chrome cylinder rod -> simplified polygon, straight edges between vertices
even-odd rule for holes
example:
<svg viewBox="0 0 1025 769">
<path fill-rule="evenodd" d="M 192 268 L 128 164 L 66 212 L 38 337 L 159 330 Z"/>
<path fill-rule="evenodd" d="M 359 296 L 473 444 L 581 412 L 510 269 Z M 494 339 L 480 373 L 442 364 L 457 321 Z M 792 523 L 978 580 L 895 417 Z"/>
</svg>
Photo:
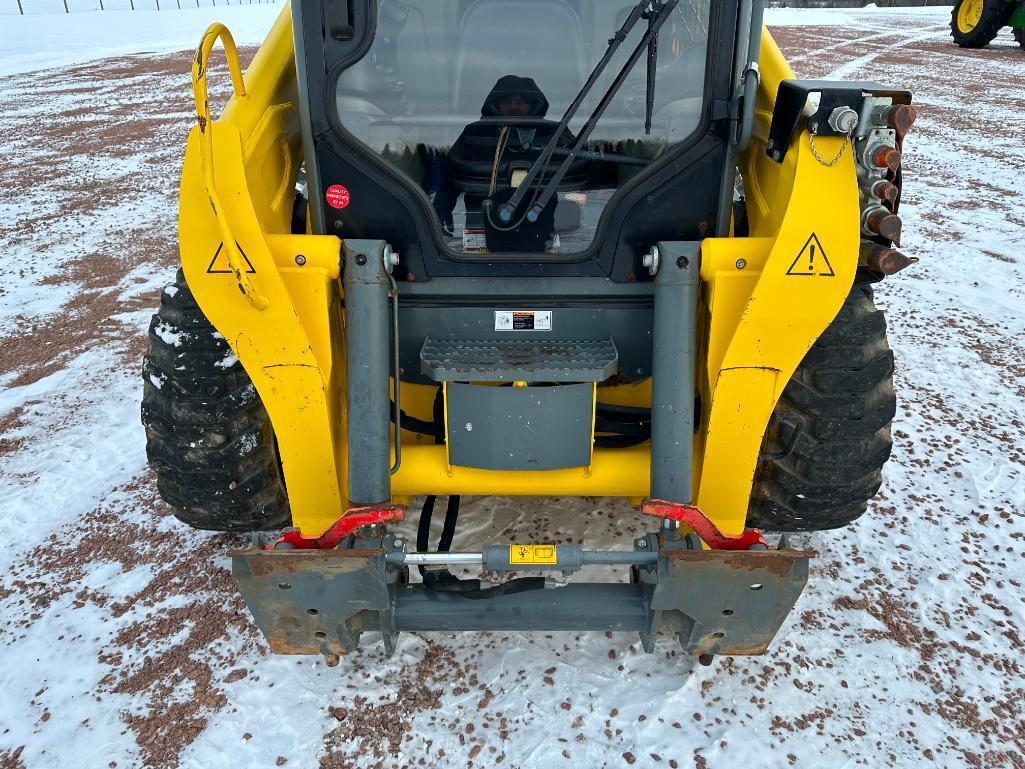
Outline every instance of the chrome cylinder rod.
<svg viewBox="0 0 1025 769">
<path fill-rule="evenodd" d="M 479 565 L 495 571 L 533 570 L 575 571 L 584 566 L 599 565 L 651 565 L 657 561 L 658 551 L 609 551 L 585 550 L 578 545 L 490 545 L 481 552 L 416 552 L 408 553 L 398 550 L 388 552 L 386 559 L 389 564 L 399 566 L 411 565 L 430 566 L 460 566 Z"/>
</svg>

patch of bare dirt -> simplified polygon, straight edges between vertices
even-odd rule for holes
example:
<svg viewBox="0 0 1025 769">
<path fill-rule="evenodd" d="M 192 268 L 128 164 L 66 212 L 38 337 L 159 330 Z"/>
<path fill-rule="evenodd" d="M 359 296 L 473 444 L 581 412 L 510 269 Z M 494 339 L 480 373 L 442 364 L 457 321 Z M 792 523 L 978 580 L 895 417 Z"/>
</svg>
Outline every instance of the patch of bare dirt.
<svg viewBox="0 0 1025 769">
<path fill-rule="evenodd" d="M 73 298 L 45 317 L 18 317 L 0 333 L 0 373 L 18 372 L 8 385 L 27 385 L 64 367 L 70 358 L 97 344 L 114 344 L 129 363 L 137 364 L 146 342 L 124 334 L 124 326 L 112 317 L 156 305 L 156 296 L 148 295 L 119 300 L 129 273 L 143 265 L 149 272 L 168 271 L 177 260 L 175 220 L 178 180 L 186 135 L 194 120 L 189 74 L 192 54 L 185 52 L 163 56 L 123 57 L 75 67 L 19 76 L 19 103 L 33 106 L 0 118 L 0 142 L 11 149 L 0 168 L 0 190 L 11 197 L 30 193 L 44 200 L 68 200 L 64 212 L 46 210 L 0 223 L 0 241 L 5 251 L 66 248 L 73 255 L 57 272 L 39 280 L 37 285 L 74 288 Z M 222 63 L 212 68 L 213 97 L 225 99 L 228 89 L 227 69 Z M 94 248 L 80 254 L 76 227 L 92 231 Z M 142 195 L 152 202 L 154 194 L 164 202 L 141 211 L 137 206 Z M 145 173 L 134 163 L 117 162 L 139 156 L 148 160 Z M 19 265 L 22 274 L 34 272 L 30 257 Z M 244 64 L 250 60 L 256 48 L 248 47 L 241 52 Z M 126 212 L 122 218 L 110 216 L 120 208 Z"/>
<path fill-rule="evenodd" d="M 348 684 L 355 693 L 340 704 L 327 706 L 328 714 L 339 724 L 323 736 L 325 752 L 320 761 L 320 769 L 350 769 L 359 760 L 373 760 L 373 769 L 387 769 L 411 751 L 403 746 L 417 738 L 414 720 L 427 714 L 432 725 L 442 720 L 454 731 L 461 746 L 469 746 L 467 766 L 493 766 L 502 764 L 507 756 L 494 744 L 506 740 L 513 721 L 500 711 L 492 712 L 488 707 L 494 695 L 489 686 L 477 679 L 475 663 L 457 660 L 453 650 L 428 641 L 425 654 L 419 662 L 402 668 L 392 682 L 393 698 L 375 702 L 371 698 L 358 693 L 358 685 Z M 443 695 L 450 690 L 455 696 L 479 692 L 476 709 L 471 708 L 464 718 L 453 718 L 440 712 Z M 426 754 L 419 765 L 450 766 L 455 757 L 446 759 L 445 749 L 436 749 L 429 738 L 422 746 Z M 351 679 L 371 676 L 361 659 L 353 657 Z"/>
<path fill-rule="evenodd" d="M 128 500 L 95 509 L 71 527 L 56 531 L 0 582 L 0 596 L 9 598 L 12 618 L 8 631 L 16 633 L 41 619 L 43 610 L 70 595 L 72 611 L 90 606 L 105 608 L 104 623 L 117 623 L 109 642 L 99 648 L 98 661 L 109 670 L 99 683 L 97 694 L 132 694 L 145 707 L 120 714 L 137 742 L 143 766 L 159 769 L 178 767 L 178 755 L 205 730 L 209 717 L 227 705 L 224 687 L 242 677 L 222 677 L 219 671 L 233 666 L 237 656 L 264 646 L 228 572 L 216 564 L 217 557 L 242 543 L 240 537 L 201 534 L 179 526 L 162 526 L 170 511 L 152 492 L 151 479 L 147 477 L 119 490 Z M 142 588 L 118 597 L 87 585 L 89 572 L 98 565 L 116 563 L 122 572 L 145 568 L 149 576 Z M 127 505 L 144 509 L 146 514 L 130 522 L 123 517 Z M 187 606 L 175 605 L 183 595 L 189 598 Z M 231 644 L 218 645 L 230 637 Z"/>
<path fill-rule="evenodd" d="M 27 769 L 20 757 L 26 746 L 23 745 L 11 750 L 4 750 L 0 749 L 0 769 Z"/>
<path fill-rule="evenodd" d="M 10 437 L 6 434 L 24 427 L 23 417 L 27 409 L 38 402 L 30 402 L 15 407 L 0 415 L 0 457 L 17 452 L 25 443 L 25 437 Z"/>
</svg>

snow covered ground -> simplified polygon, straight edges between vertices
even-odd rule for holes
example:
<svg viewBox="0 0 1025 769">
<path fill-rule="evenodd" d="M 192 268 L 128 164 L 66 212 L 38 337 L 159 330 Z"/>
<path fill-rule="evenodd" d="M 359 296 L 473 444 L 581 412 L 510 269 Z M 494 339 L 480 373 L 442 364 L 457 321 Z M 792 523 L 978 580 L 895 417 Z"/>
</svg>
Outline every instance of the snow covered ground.
<svg viewBox="0 0 1025 769">
<path fill-rule="evenodd" d="M 0 33 L 0 76 L 79 63 L 117 55 L 156 52 L 171 52 L 194 49 L 204 29 L 211 23 L 219 21 L 227 25 L 238 43 L 259 44 L 282 7 L 279 1 L 273 4 L 220 7 L 186 8 L 179 10 L 113 10 L 77 13 L 69 15 L 45 14 L 2 18 Z"/>
<path fill-rule="evenodd" d="M 799 75 L 873 80 L 912 88 L 921 114 L 907 142 L 904 215 L 906 250 L 922 261 L 879 287 L 877 300 L 888 310 L 900 403 L 884 490 L 856 526 L 811 538 L 819 552 L 808 588 L 766 657 L 723 659 L 695 671 L 667 639 L 648 657 L 631 637 L 600 634 L 405 634 L 391 658 L 375 643 L 332 670 L 319 659 L 270 656 L 234 591 L 223 553 L 239 539 L 193 532 L 176 523 L 156 497 L 139 424 L 139 372 L 149 314 L 175 268 L 175 197 L 183 138 L 192 118 L 187 52 L 213 13 L 50 16 L 63 42 L 35 58 L 38 19 L 5 19 L 0 34 L 0 147 L 0 511 L 0 767 L 366 767 L 370 766 L 653 767 L 1025 767 L 1025 208 L 1025 116 L 1019 107 L 1025 57 L 1006 33 L 984 52 L 953 48 L 940 10 L 778 11 L 767 16 Z M 456 545 L 548 532 L 598 545 L 620 543 L 645 527 L 631 508 L 607 499 L 555 500 L 536 517 L 537 501 L 495 497 L 470 501 Z M 216 9 L 249 44 L 272 19 L 266 7 Z"/>
</svg>

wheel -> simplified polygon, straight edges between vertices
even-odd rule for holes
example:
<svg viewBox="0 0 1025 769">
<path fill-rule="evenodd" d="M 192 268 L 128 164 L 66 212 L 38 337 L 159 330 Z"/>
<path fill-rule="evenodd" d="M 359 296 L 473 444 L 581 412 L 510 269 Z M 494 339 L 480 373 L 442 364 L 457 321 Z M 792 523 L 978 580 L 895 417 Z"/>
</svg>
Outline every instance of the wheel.
<svg viewBox="0 0 1025 769">
<path fill-rule="evenodd" d="M 248 375 L 225 341 L 204 316 L 179 269 L 175 282 L 163 290 L 160 306 L 150 325 L 148 354 L 144 357 L 142 419 L 146 429 L 148 461 L 156 472 L 158 491 L 180 520 L 195 528 L 222 531 L 249 531 L 281 528 L 290 524 L 290 514 L 270 419 Z"/>
<path fill-rule="evenodd" d="M 893 356 L 887 343 L 884 313 L 874 307 L 872 286 L 856 282 L 834 321 L 813 345 L 787 385 L 769 423 L 756 472 L 748 514 L 748 526 L 781 531 L 812 531 L 843 527 L 860 517 L 881 485 L 881 471 L 891 452 L 890 426 L 897 406 L 892 380 Z"/>
<path fill-rule="evenodd" d="M 1014 9 L 1014 3 L 1009 0 L 956 0 L 951 15 L 951 32 L 954 42 L 961 47 L 970 48 L 982 48 L 989 44 L 1009 21 Z"/>
<path fill-rule="evenodd" d="M 1015 39 L 1018 44 L 1025 50 L 1025 28 L 1013 28 L 1012 32 Z"/>
</svg>

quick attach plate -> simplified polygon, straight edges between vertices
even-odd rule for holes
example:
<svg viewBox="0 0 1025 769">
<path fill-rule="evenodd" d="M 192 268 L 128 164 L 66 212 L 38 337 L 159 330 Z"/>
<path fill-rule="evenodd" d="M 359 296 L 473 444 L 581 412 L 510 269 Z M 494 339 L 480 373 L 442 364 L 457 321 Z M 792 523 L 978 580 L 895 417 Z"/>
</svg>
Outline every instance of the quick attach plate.
<svg viewBox="0 0 1025 769">
<path fill-rule="evenodd" d="M 356 650 L 363 631 L 381 631 L 387 649 L 392 650 L 398 631 L 611 631 L 639 633 L 646 649 L 651 651 L 655 634 L 676 635 L 688 655 L 748 655 L 764 653 L 806 585 L 812 551 L 784 550 L 756 551 L 662 550 L 654 567 L 635 569 L 636 579 L 629 583 L 571 583 L 563 586 L 504 593 L 485 599 L 470 599 L 454 593 L 432 591 L 419 584 L 400 584 L 401 569 L 386 562 L 387 543 L 383 549 L 279 550 L 252 549 L 231 553 L 233 575 L 252 615 L 275 653 L 339 655 Z M 652 534 L 645 539 L 657 547 L 658 537 Z"/>
<path fill-rule="evenodd" d="M 685 651 L 693 655 L 755 655 L 764 653 L 807 584 L 809 562 L 816 552 L 801 550 L 720 551 L 698 550 L 666 550 L 660 560 L 657 579 L 651 592 L 654 634 L 677 634 Z"/>
<path fill-rule="evenodd" d="M 836 107 L 847 106 L 861 114 L 865 97 L 890 97 L 894 104 L 910 104 L 912 95 L 909 91 L 890 88 L 871 82 L 787 79 L 781 82 L 778 89 L 766 146 L 766 153 L 777 162 L 782 162 L 789 148 L 794 132 L 807 108 L 814 109 L 806 121 L 810 131 L 814 124 L 818 136 L 845 136 L 828 125 L 828 118 Z M 817 108 L 810 107 L 810 96 L 816 93 L 820 95 Z"/>
<path fill-rule="evenodd" d="M 367 631 L 384 631 L 386 647 L 391 645 L 389 612 L 392 604 L 392 591 L 387 570 L 383 550 L 375 549 L 269 550 L 255 548 L 228 553 L 232 560 L 232 573 L 244 599 L 257 624 L 264 633 L 272 651 L 281 654 L 345 654 L 358 648 L 360 633 Z"/>
</svg>

